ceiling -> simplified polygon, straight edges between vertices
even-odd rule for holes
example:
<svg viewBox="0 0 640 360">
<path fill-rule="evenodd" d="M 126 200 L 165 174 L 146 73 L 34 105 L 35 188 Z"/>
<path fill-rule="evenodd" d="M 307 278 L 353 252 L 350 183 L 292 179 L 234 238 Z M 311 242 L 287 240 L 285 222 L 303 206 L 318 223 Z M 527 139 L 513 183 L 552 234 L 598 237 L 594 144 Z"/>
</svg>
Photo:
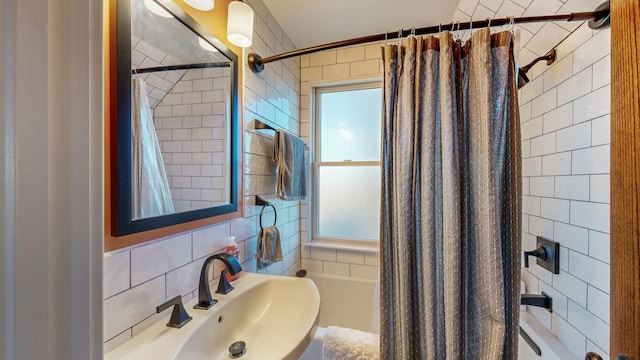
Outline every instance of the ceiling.
<svg viewBox="0 0 640 360">
<path fill-rule="evenodd" d="M 440 23 L 446 23 L 451 22 L 459 0 L 302 0 L 264 0 L 264 2 L 282 28 L 298 49 L 315 45 L 357 37 L 390 32 L 396 32 L 401 28 L 407 30 L 413 27 L 419 28 Z"/>
</svg>

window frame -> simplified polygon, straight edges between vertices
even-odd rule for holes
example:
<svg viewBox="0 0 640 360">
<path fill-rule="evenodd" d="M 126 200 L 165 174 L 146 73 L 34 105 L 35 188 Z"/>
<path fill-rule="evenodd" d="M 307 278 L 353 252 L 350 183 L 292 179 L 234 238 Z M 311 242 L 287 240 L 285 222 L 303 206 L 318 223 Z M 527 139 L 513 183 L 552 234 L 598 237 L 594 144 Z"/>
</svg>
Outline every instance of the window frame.
<svg viewBox="0 0 640 360">
<path fill-rule="evenodd" d="M 325 166 L 376 166 L 381 167 L 381 158 L 377 161 L 356 161 L 350 160 L 321 162 L 321 138 L 320 133 L 322 118 L 320 111 L 321 107 L 321 95 L 325 93 L 350 91 L 355 90 L 375 89 L 378 88 L 382 90 L 383 85 L 381 79 L 369 79 L 371 80 L 328 85 L 313 87 L 312 116 L 311 122 L 313 143 L 314 149 L 311 161 L 312 173 L 312 198 L 310 210 L 311 226 L 311 243 L 323 243 L 339 245 L 356 246 L 361 246 L 367 248 L 377 248 L 379 244 L 379 238 L 368 240 L 351 238 L 331 237 L 321 237 L 318 235 L 319 211 L 319 175 L 320 167 Z"/>
</svg>

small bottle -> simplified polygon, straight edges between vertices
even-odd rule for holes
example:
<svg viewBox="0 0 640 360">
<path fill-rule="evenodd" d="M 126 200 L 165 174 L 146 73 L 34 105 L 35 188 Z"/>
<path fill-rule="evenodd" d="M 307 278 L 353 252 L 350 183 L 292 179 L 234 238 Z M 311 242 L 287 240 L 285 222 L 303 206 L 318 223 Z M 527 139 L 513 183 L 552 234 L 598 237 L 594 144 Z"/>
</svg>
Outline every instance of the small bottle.
<svg viewBox="0 0 640 360">
<path fill-rule="evenodd" d="M 227 253 L 238 258 L 239 258 L 239 251 L 237 242 L 235 241 L 236 237 L 232 235 L 229 239 L 229 243 L 227 245 L 226 249 L 226 253 Z M 231 275 L 228 271 L 226 274 L 227 279 L 229 282 L 237 280 L 240 276 L 239 274 L 233 275 Z"/>
</svg>

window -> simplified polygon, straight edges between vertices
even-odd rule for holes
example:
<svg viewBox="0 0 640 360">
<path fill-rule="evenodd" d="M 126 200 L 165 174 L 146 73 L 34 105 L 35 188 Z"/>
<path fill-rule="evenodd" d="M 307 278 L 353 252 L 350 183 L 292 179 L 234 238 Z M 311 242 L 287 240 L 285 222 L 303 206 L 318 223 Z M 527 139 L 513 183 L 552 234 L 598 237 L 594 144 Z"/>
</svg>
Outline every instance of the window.
<svg viewBox="0 0 640 360">
<path fill-rule="evenodd" d="M 315 148 L 313 192 L 313 240 L 325 240 L 376 242 L 379 238 L 381 120 L 382 92 L 380 82 L 364 84 L 334 87 L 317 88 L 315 95 Z"/>
</svg>

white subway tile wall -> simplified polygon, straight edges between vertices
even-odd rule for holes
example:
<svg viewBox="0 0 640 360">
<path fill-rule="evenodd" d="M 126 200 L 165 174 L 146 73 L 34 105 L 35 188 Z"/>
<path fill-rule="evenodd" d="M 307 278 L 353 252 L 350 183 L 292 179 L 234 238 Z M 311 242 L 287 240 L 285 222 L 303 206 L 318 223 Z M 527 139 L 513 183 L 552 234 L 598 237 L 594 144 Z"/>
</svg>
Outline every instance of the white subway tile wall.
<svg viewBox="0 0 640 360">
<path fill-rule="evenodd" d="M 528 24 L 516 27 L 522 30 L 518 63 L 521 67 L 537 57 L 545 54 L 562 40 L 557 49 L 557 60 L 551 67 L 540 61 L 528 74 L 531 81 L 519 92 L 523 165 L 523 249 L 530 250 L 536 247 L 535 235 L 543 236 L 560 242 L 560 274 L 553 275 L 535 264 L 522 272 L 528 294 L 546 292 L 554 298 L 554 314 L 533 309 L 532 314 L 579 358 L 584 357 L 587 351 L 595 351 L 608 359 L 609 337 L 609 238 L 610 74 L 610 31 L 593 31 L 585 24 L 564 22 Z M 461 0 L 454 18 L 461 21 L 491 17 L 542 15 L 594 10 L 601 0 Z"/>
<path fill-rule="evenodd" d="M 381 44 L 369 44 L 344 48 L 301 56 L 301 87 L 300 106 L 301 136 L 311 145 L 312 118 L 310 112 L 313 95 L 313 87 L 371 80 L 380 80 L 382 76 Z M 367 251 L 332 249 L 302 246 L 301 267 L 309 272 L 376 280 L 378 269 L 378 253 Z M 302 201 L 303 210 L 301 216 L 301 237 L 303 242 L 311 240 L 311 201 Z M 372 222 L 379 219 L 371 219 Z"/>
<path fill-rule="evenodd" d="M 283 261 L 257 271 L 253 256 L 256 251 L 256 238 L 260 228 L 258 218 L 260 207 L 255 206 L 254 195 L 259 194 L 272 198 L 275 190 L 275 167 L 271 159 L 273 151 L 273 133 L 254 130 L 254 118 L 299 134 L 300 59 L 290 59 L 285 61 L 267 65 L 264 73 L 255 76 L 246 66 L 244 70 L 244 145 L 244 184 L 244 218 L 153 241 L 136 247 L 104 254 L 104 338 L 106 351 L 113 349 L 153 324 L 168 317 L 171 313 L 155 314 L 155 307 L 178 294 L 187 302 L 197 296 L 199 273 L 206 256 L 224 250 L 230 236 L 235 236 L 240 248 L 240 258 L 244 271 L 293 276 L 300 267 L 300 202 L 272 201 L 277 209 L 277 223 L 282 237 Z M 167 170 L 182 190 L 188 185 L 200 194 L 184 194 L 194 201 L 203 199 L 205 190 L 215 189 L 216 183 L 213 179 L 220 170 L 209 164 L 215 159 L 205 153 L 218 150 L 215 141 L 207 142 L 204 138 L 210 138 L 211 134 L 197 131 L 193 127 L 199 125 L 209 129 L 221 126 L 221 119 L 215 116 L 221 109 L 215 105 L 224 98 L 217 92 L 225 85 L 216 81 L 214 74 L 191 70 L 185 75 L 157 109 L 156 114 L 161 118 L 162 128 L 157 132 L 165 151 L 181 147 L 192 152 L 189 156 L 172 156 L 172 162 L 167 164 Z M 267 10 L 261 0 L 248 0 L 256 11 L 254 45 L 252 51 L 267 56 L 294 49 L 293 45 Z M 274 224 L 273 210 L 268 209 L 263 218 L 265 225 Z M 216 261 L 210 274 L 217 277 L 221 270 L 221 263 Z M 238 61 L 245 63 L 241 55 Z M 217 280 L 211 280 L 214 287 Z"/>
<path fill-rule="evenodd" d="M 558 47 L 558 60 L 550 68 L 542 63 L 535 66 L 534 79 L 520 91 L 522 131 L 523 145 L 531 148 L 523 151 L 523 184 L 530 186 L 522 192 L 530 195 L 523 197 L 523 249 L 528 250 L 535 248 L 535 236 L 543 236 L 559 242 L 561 246 L 561 270 L 559 275 L 552 275 L 532 262 L 530 269 L 523 269 L 523 279 L 530 294 L 544 291 L 553 297 L 554 313 L 533 310 L 531 314 L 553 333 L 578 357 L 583 357 L 587 351 L 593 350 L 607 357 L 609 345 L 609 164 L 610 148 L 609 123 L 610 43 L 608 30 L 593 32 L 584 23 Z M 556 44 L 533 46 L 523 44 L 538 56 Z M 590 9 L 591 3 L 577 6 L 585 11 Z M 539 36 L 534 36 L 531 41 L 543 40 Z M 522 59 L 519 64 L 526 64 L 530 59 Z"/>
</svg>

